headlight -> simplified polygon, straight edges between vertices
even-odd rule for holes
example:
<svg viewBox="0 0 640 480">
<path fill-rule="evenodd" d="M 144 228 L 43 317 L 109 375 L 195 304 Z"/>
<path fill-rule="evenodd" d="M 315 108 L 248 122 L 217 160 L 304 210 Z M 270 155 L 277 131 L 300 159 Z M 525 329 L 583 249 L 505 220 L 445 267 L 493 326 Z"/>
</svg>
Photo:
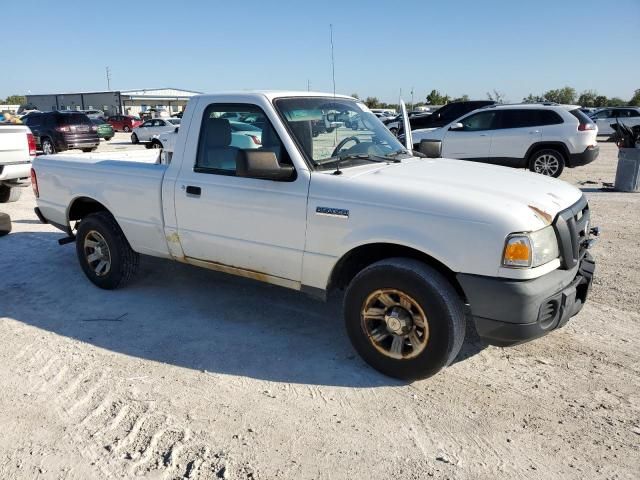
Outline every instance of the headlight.
<svg viewBox="0 0 640 480">
<path fill-rule="evenodd" d="M 503 266 L 513 268 L 521 268 L 536 267 L 547 263 L 559 257 L 559 252 L 556 235 L 552 226 L 548 226 L 540 230 L 529 233 L 519 233 L 509 235 L 506 240 L 503 257 Z"/>
</svg>

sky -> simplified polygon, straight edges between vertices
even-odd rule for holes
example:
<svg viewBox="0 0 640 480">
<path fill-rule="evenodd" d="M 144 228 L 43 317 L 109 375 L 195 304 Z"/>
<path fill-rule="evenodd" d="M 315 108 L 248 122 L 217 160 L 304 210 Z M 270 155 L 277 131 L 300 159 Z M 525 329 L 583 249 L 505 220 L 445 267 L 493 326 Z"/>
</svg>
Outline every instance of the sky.
<svg viewBox="0 0 640 480">
<path fill-rule="evenodd" d="M 307 1 L 191 1 L 185 0 L 127 1 L 24 0 L 2 2 L 0 9 L 4 34 L 0 46 L 0 99 L 12 94 L 56 93 L 107 90 L 106 67 L 110 68 L 112 90 L 169 87 L 206 92 L 253 89 L 283 89 L 332 91 L 330 27 L 333 23 L 336 92 L 345 94 L 358 93 L 360 97 L 375 96 L 386 102 L 397 102 L 401 88 L 404 100 L 422 101 L 433 88 L 454 97 L 465 95 L 482 100 L 493 88 L 505 94 L 508 101 L 519 101 L 525 96 L 568 85 L 580 92 L 591 88 L 605 95 L 629 99 L 640 86 L 640 0 L 617 0 L 613 3 L 589 0 L 435 1 L 422 0 L 388 1 Z"/>
</svg>

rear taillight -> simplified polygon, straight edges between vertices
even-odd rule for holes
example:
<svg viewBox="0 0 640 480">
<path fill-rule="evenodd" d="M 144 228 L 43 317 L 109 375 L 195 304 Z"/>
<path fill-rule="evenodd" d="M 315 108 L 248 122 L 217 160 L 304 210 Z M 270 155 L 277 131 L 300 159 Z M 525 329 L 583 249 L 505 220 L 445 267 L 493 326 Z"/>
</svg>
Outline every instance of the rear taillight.
<svg viewBox="0 0 640 480">
<path fill-rule="evenodd" d="M 580 123 L 578 127 L 578 131 L 584 131 L 595 130 L 596 128 L 595 124 L 591 123 Z"/>
<path fill-rule="evenodd" d="M 57 127 L 56 130 L 60 132 L 71 132 L 70 127 L 66 126 L 60 126 L 62 127 Z"/>
<path fill-rule="evenodd" d="M 255 145 L 261 145 L 261 138 L 257 136 L 253 135 L 248 135 L 253 141 Z"/>
<path fill-rule="evenodd" d="M 32 133 L 27 133 L 27 139 L 29 152 L 29 156 L 33 156 L 32 157 L 36 156 L 36 145 L 35 138 Z"/>
<path fill-rule="evenodd" d="M 35 170 L 31 168 L 30 176 L 31 180 L 31 183 L 34 194 L 36 198 L 39 198 L 39 191 L 38 187 L 37 178 Z"/>
</svg>

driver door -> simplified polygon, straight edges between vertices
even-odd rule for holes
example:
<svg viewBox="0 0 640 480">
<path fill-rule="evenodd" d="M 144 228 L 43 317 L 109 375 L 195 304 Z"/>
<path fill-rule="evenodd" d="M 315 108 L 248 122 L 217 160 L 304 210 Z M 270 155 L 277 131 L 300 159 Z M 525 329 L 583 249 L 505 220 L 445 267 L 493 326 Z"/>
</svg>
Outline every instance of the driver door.
<svg viewBox="0 0 640 480">
<path fill-rule="evenodd" d="M 269 120 L 259 106 L 242 103 L 229 104 L 200 102 L 195 106 L 194 121 L 201 128 L 190 127 L 180 173 L 175 186 L 175 209 L 179 237 L 185 257 L 250 271 L 257 278 L 264 274 L 277 278 L 268 280 L 276 284 L 278 278 L 297 282 L 301 281 L 302 261 L 305 243 L 307 194 L 310 178 L 308 171 L 297 170 L 292 178 L 286 181 L 269 180 L 236 176 L 237 155 L 242 155 L 243 145 L 232 132 L 228 119 L 235 113 L 250 112 L 261 119 L 253 125 L 262 124 L 260 149 L 274 153 L 280 164 L 292 164 L 289 154 Z"/>
<path fill-rule="evenodd" d="M 443 138 L 442 153 L 442 157 L 476 161 L 488 161 L 492 138 L 492 132 L 494 127 L 496 112 L 492 110 L 486 110 L 471 114 L 457 121 L 462 124 L 462 128 L 455 128 L 455 123 L 443 128 L 448 129 Z"/>
</svg>

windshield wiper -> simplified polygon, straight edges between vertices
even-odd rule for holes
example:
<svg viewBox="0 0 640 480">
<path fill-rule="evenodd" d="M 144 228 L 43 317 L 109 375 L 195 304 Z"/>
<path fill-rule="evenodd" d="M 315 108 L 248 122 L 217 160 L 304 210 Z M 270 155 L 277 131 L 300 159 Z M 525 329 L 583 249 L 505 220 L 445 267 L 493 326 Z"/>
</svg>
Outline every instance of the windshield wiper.
<svg viewBox="0 0 640 480">
<path fill-rule="evenodd" d="M 315 162 L 319 165 L 334 163 L 338 163 L 342 162 L 346 160 L 355 160 L 359 159 L 366 160 L 370 160 L 376 162 L 390 161 L 388 158 L 372 155 L 361 153 L 359 154 L 351 154 L 334 156 L 319 162 Z"/>
<path fill-rule="evenodd" d="M 385 158 L 390 158 L 394 160 L 395 163 L 400 162 L 400 159 L 397 158 L 398 155 L 407 155 L 411 156 L 411 153 L 404 149 L 400 149 L 398 150 L 384 155 Z"/>
</svg>

